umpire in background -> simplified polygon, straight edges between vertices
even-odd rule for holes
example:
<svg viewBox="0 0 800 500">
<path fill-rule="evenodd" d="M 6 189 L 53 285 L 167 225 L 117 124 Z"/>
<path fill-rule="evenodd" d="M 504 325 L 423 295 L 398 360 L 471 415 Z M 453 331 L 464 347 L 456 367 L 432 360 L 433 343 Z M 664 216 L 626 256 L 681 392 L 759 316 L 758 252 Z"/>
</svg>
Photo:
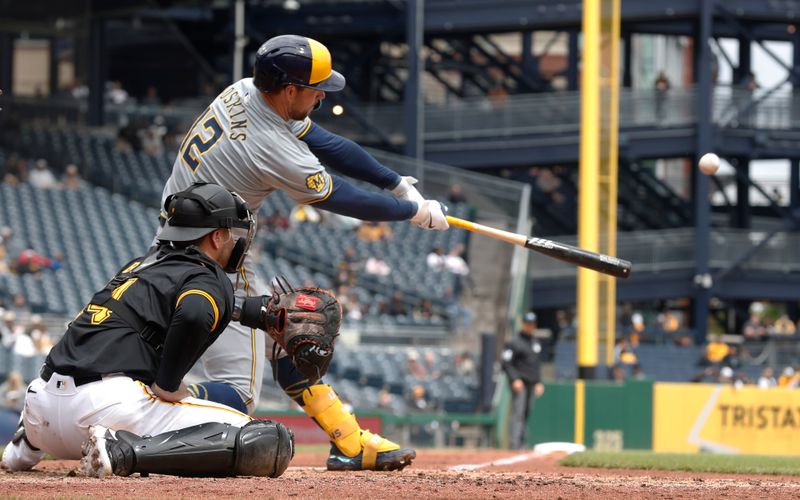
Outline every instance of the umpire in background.
<svg viewBox="0 0 800 500">
<path fill-rule="evenodd" d="M 541 382 L 541 364 L 540 355 L 542 351 L 542 345 L 533 337 L 537 324 L 537 317 L 535 313 L 529 312 L 523 316 L 523 324 L 518 336 L 507 343 L 504 348 L 502 355 L 502 366 L 509 379 L 513 394 L 512 412 L 510 426 L 510 448 L 515 449 L 521 449 L 525 447 L 526 428 L 528 416 L 533 405 L 532 396 L 540 397 L 544 392 L 544 386 Z"/>
</svg>

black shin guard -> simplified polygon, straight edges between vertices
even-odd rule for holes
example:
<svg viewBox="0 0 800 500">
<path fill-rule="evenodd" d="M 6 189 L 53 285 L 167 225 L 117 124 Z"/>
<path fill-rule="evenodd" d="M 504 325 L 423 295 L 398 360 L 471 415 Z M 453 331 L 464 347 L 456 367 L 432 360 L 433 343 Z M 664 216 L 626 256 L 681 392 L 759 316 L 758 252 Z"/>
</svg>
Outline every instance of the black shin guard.
<svg viewBox="0 0 800 500">
<path fill-rule="evenodd" d="M 181 476 L 259 476 L 278 477 L 285 471 L 294 453 L 293 434 L 279 422 L 253 420 L 241 428 L 222 423 L 208 423 L 144 438 L 125 431 L 117 431 L 115 440 L 109 442 L 108 447 L 115 475 L 127 476 L 135 472 L 165 474 Z"/>
</svg>

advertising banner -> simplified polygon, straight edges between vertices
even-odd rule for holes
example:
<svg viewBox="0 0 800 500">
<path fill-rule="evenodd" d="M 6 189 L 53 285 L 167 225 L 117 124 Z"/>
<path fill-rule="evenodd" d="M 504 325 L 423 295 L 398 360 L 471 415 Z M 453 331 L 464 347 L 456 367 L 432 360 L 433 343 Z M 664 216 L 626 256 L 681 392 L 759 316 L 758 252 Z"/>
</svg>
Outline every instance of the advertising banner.
<svg viewBox="0 0 800 500">
<path fill-rule="evenodd" d="M 800 391 L 782 388 L 761 389 L 753 386 L 737 388 L 727 385 L 657 383 L 654 387 L 653 402 L 653 450 L 663 452 L 713 452 L 776 455 L 800 455 Z"/>
</svg>

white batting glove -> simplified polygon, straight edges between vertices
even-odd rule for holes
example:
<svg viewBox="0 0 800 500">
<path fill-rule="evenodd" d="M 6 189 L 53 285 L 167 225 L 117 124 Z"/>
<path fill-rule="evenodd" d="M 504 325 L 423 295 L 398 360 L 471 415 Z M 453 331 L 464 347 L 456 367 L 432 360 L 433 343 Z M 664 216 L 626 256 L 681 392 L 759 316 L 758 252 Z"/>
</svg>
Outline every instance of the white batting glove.
<svg viewBox="0 0 800 500">
<path fill-rule="evenodd" d="M 404 176 L 396 187 L 391 190 L 395 197 L 406 200 L 413 201 L 421 205 L 425 200 L 419 192 L 413 185 L 418 182 L 416 178 L 409 176 Z"/>
<path fill-rule="evenodd" d="M 435 200 L 423 200 L 418 206 L 417 213 L 409 220 L 424 229 L 441 230 L 445 230 L 450 228 L 445 216 L 447 212 L 447 207 L 443 204 Z"/>
</svg>

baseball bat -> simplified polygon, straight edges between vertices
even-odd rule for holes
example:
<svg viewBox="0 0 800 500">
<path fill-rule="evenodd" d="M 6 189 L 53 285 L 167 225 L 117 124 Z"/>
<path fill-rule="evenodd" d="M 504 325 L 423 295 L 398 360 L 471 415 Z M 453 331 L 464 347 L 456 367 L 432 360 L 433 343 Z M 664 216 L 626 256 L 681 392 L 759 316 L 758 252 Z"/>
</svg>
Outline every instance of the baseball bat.
<svg viewBox="0 0 800 500">
<path fill-rule="evenodd" d="M 578 247 L 542 238 L 535 238 L 490 227 L 448 215 L 447 220 L 450 225 L 524 247 L 568 263 L 573 264 L 616 277 L 626 279 L 630 274 L 632 265 L 629 261 L 603 254 L 589 251 Z"/>
</svg>

